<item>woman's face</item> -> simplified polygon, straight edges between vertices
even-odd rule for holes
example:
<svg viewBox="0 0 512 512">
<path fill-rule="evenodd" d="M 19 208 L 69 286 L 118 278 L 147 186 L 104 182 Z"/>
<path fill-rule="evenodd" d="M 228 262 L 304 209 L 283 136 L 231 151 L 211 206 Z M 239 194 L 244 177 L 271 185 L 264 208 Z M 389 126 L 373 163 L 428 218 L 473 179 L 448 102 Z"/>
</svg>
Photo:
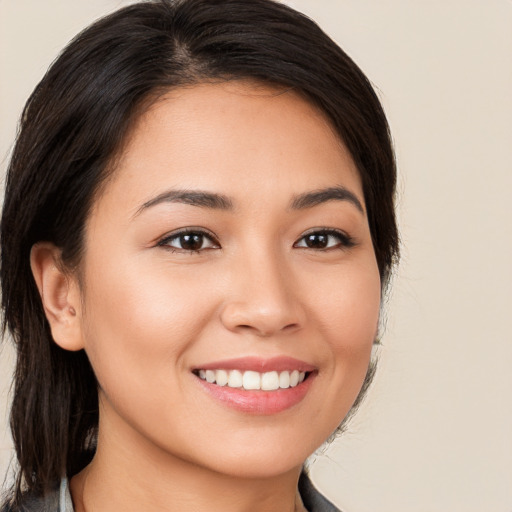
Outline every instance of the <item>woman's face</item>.
<svg viewBox="0 0 512 512">
<path fill-rule="evenodd" d="M 364 379 L 378 322 L 380 299 L 380 279 L 370 235 L 360 179 L 352 158 L 321 113 L 294 93 L 241 82 L 192 86 L 172 91 L 155 103 L 135 124 L 112 176 L 94 206 L 86 228 L 86 247 L 82 269 L 82 341 L 100 385 L 100 440 L 126 447 L 130 457 L 185 462 L 222 473 L 241 476 L 272 476 L 297 467 L 331 434 L 350 409 Z"/>
</svg>

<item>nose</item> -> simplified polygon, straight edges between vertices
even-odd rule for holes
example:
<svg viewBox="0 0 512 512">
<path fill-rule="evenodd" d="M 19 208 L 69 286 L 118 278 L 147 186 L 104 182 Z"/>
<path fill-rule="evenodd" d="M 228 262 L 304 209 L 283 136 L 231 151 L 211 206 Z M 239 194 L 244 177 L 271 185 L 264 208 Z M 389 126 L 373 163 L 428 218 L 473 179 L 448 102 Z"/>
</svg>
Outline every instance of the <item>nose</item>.
<svg viewBox="0 0 512 512">
<path fill-rule="evenodd" d="M 292 333 L 302 328 L 305 319 L 305 315 L 293 277 L 286 264 L 273 257 L 267 256 L 244 261 L 231 270 L 231 276 L 228 295 L 221 312 L 221 321 L 228 330 L 241 333 L 250 333 L 259 337 L 269 337 L 277 334 Z"/>
</svg>

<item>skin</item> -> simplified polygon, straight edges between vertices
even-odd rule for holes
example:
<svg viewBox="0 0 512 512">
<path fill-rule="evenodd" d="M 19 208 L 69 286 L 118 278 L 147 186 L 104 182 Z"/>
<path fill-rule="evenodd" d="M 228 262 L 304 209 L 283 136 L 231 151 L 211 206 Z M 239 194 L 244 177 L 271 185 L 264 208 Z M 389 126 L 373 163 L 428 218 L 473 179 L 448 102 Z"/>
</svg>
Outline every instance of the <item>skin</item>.
<svg viewBox="0 0 512 512">
<path fill-rule="evenodd" d="M 140 117 L 127 139 L 112 177 L 96 201 L 87 224 L 84 257 L 80 268 L 81 280 L 61 267 L 59 250 L 47 242 L 35 245 L 32 252 L 32 266 L 56 343 L 69 350 L 85 349 L 99 381 L 100 414 L 98 449 L 93 462 L 70 481 L 76 511 L 152 510 L 265 511 L 302 510 L 296 483 L 305 459 L 325 441 L 349 411 L 365 377 L 379 316 L 380 280 L 367 221 L 360 178 L 352 158 L 323 115 L 299 95 L 248 82 L 197 85 L 169 92 Z M 287 355 L 315 366 L 314 378 L 303 401 L 275 415 L 240 412 L 210 397 L 192 370 L 210 362 L 249 356 L 264 358 Z M 146 205 L 169 190 L 205 191 L 226 195 L 234 206 L 229 210 L 165 201 Z M 289 207 L 297 195 L 342 186 L 359 200 L 362 211 L 349 199 L 332 199 L 300 210 Z M 211 234 L 197 252 L 181 249 L 179 238 L 169 239 L 169 235 L 185 227 L 203 228 Z M 342 238 L 329 234 L 327 248 L 305 246 L 304 234 L 335 229 L 352 238 L 352 247 Z"/>
</svg>

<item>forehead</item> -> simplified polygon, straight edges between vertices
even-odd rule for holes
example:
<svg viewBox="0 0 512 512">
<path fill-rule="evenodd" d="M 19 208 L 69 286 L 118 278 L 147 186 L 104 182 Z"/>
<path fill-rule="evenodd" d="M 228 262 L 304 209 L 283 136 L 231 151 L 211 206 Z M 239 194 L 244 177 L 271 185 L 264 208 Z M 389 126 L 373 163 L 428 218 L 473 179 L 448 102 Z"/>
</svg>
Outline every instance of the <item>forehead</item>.
<svg viewBox="0 0 512 512">
<path fill-rule="evenodd" d="M 250 192 L 259 191 L 261 196 L 271 198 L 279 190 L 284 194 L 301 194 L 304 190 L 336 185 L 350 186 L 363 203 L 359 174 L 349 153 L 323 112 L 292 90 L 249 82 L 234 81 L 210 84 L 201 84 L 175 89 L 160 97 L 143 112 L 134 124 L 127 137 L 106 192 L 119 196 L 128 208 L 136 208 L 143 198 L 147 200 L 168 188 L 193 189 L 207 189 L 227 195 L 241 195 L 248 197 Z"/>
</svg>

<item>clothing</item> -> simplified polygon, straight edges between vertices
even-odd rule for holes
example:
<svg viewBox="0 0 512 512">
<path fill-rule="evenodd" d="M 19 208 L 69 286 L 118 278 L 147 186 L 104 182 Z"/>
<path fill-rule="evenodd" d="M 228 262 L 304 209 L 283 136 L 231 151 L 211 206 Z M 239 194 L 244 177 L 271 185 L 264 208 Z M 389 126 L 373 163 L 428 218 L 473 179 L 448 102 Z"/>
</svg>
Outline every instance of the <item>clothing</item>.
<svg viewBox="0 0 512 512">
<path fill-rule="evenodd" d="M 67 478 L 63 478 L 60 484 L 60 488 L 56 488 L 54 491 L 44 498 L 27 497 L 21 508 L 15 509 L 6 507 L 0 512 L 74 512 L 72 501 Z M 305 507 L 310 512 L 342 512 L 337 508 L 318 492 L 313 485 L 306 474 L 302 473 L 299 480 L 299 491 Z"/>
<path fill-rule="evenodd" d="M 298 488 L 304 505 L 308 512 L 342 512 L 323 496 L 313 485 L 311 481 L 305 472 L 302 472 L 300 476 Z"/>
</svg>

